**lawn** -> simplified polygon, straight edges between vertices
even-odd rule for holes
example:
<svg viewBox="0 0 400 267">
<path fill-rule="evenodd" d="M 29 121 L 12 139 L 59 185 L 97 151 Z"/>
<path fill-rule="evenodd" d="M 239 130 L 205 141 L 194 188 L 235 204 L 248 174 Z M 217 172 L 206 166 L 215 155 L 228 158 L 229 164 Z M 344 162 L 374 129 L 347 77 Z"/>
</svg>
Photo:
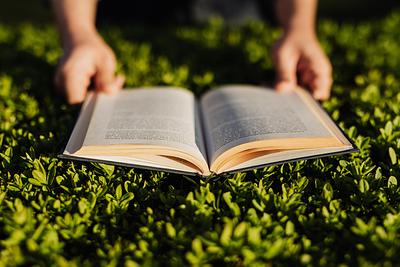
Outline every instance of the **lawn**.
<svg viewBox="0 0 400 267">
<path fill-rule="evenodd" d="M 340 126 L 354 141 L 361 151 L 354 154 L 280 165 L 254 171 L 206 179 L 138 169 L 60 160 L 57 156 L 68 138 L 79 111 L 79 106 L 70 106 L 53 91 L 52 78 L 57 61 L 61 53 L 55 28 L 50 25 L 0 25 L 0 266 L 37 265 L 81 266 L 194 265 L 280 266 L 287 265 L 395 266 L 400 264 L 400 191 L 399 187 L 400 169 L 400 11 L 375 21 L 339 24 L 325 19 L 319 25 L 319 37 L 334 66 L 335 78 L 332 98 L 322 104 Z M 184 86 L 199 94 L 218 84 L 227 83 L 271 84 L 274 74 L 269 52 L 274 41 L 280 34 L 279 30 L 261 22 L 253 22 L 241 27 L 227 27 L 221 20 L 212 20 L 206 26 L 146 27 L 102 27 L 102 34 L 115 51 L 119 62 L 119 70 L 127 75 L 127 86 L 162 85 Z"/>
</svg>

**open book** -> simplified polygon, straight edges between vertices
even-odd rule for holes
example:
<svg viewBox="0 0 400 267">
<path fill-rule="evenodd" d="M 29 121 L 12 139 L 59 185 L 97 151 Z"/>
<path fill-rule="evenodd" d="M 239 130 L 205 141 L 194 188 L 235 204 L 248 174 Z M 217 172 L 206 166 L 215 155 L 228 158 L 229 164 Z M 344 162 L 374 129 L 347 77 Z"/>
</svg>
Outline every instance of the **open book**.
<svg viewBox="0 0 400 267">
<path fill-rule="evenodd" d="M 356 151 L 356 149 L 307 91 L 298 88 L 289 93 L 279 93 L 268 88 L 246 85 L 227 85 L 213 89 L 198 99 L 189 91 L 181 88 L 163 87 L 141 88 L 125 90 L 114 96 L 102 94 L 89 93 L 67 145 L 61 157 L 71 159 L 108 163 L 189 174 L 199 174 L 203 176 L 246 170 L 284 162 Z"/>
</svg>

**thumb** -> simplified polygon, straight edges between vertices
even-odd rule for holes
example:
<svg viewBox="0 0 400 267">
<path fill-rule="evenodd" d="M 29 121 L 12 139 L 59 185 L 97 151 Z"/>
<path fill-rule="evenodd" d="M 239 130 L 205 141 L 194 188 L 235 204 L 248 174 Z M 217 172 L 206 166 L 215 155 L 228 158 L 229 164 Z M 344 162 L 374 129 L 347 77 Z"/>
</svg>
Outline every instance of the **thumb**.
<svg viewBox="0 0 400 267">
<path fill-rule="evenodd" d="M 296 72 L 297 70 L 297 58 L 292 56 L 290 57 L 280 55 L 276 58 L 275 66 L 276 70 L 276 77 L 275 89 L 279 91 L 288 91 L 294 88 L 297 84 Z"/>
</svg>

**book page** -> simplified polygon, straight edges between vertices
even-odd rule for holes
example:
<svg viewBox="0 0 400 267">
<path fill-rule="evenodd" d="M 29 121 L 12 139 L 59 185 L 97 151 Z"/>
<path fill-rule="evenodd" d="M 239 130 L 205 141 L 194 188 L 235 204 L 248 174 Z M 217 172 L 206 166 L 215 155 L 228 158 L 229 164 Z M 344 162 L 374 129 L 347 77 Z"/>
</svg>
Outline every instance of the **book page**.
<svg viewBox="0 0 400 267">
<path fill-rule="evenodd" d="M 98 93 L 92 118 L 91 118 L 83 146 L 121 145 L 132 144 L 161 146 L 165 146 L 186 151 L 204 159 L 206 158 L 202 143 L 201 137 L 196 131 L 196 101 L 192 93 L 183 89 L 167 87 L 157 87 L 153 88 L 124 90 L 118 94 L 113 96 Z"/>
<path fill-rule="evenodd" d="M 67 144 L 63 153 L 69 155 L 73 154 L 81 148 L 85 138 L 91 117 L 93 113 L 96 101 L 96 96 L 97 96 L 94 92 L 90 91 L 87 95 L 86 99 L 81 108 L 80 114 Z"/>
<path fill-rule="evenodd" d="M 315 115 L 296 93 L 292 92 L 286 94 L 278 93 L 274 90 L 261 87 L 244 85 L 227 85 L 214 90 L 206 94 L 201 100 L 201 104 L 204 121 L 204 131 L 206 134 L 207 151 L 211 158 L 211 162 L 223 152 L 238 145 L 254 141 L 270 139 L 296 138 L 307 137 L 323 137 L 332 136 L 329 130 L 323 126 L 319 120 Z"/>
<path fill-rule="evenodd" d="M 336 148 L 325 148 L 311 149 L 289 150 L 275 151 L 271 153 L 263 154 L 265 153 L 260 153 L 260 156 L 251 157 L 250 160 L 242 162 L 224 170 L 221 172 L 232 172 L 249 170 L 263 166 L 267 166 L 273 164 L 277 164 L 281 163 L 320 157 L 323 156 L 333 155 L 345 153 L 347 151 L 349 151 L 349 147 L 344 147 L 340 148 L 334 147 Z"/>
</svg>

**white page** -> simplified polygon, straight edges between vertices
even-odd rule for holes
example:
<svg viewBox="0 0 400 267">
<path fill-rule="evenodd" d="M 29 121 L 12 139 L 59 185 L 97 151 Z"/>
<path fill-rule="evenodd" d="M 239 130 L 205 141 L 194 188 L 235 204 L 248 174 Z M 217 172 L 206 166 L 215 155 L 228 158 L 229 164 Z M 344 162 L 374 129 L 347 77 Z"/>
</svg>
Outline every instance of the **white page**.
<svg viewBox="0 0 400 267">
<path fill-rule="evenodd" d="M 204 132 L 206 133 L 207 147 L 207 151 L 212 161 L 222 153 L 228 149 L 247 142 L 262 140 L 288 138 L 311 137 L 325 137 L 332 136 L 329 130 L 324 127 L 312 111 L 306 105 L 296 93 L 281 94 L 273 90 L 255 86 L 241 85 L 229 85 L 221 87 L 206 94 L 201 100 L 204 122 Z"/>
<path fill-rule="evenodd" d="M 317 157 L 326 154 L 343 152 L 349 150 L 349 147 L 336 147 L 334 148 L 328 148 L 308 149 L 294 150 L 282 151 L 264 155 L 255 158 L 237 165 L 224 171 L 231 172 L 244 169 L 244 170 L 251 169 L 255 167 L 266 165 L 278 162 L 288 162 L 292 160 L 297 160 L 300 158 L 313 157 Z"/>
<path fill-rule="evenodd" d="M 179 88 L 163 87 L 156 87 L 143 89 L 125 90 L 114 96 L 102 94 L 98 94 L 94 110 L 83 145 L 86 146 L 96 145 L 139 144 L 173 147 L 187 151 L 205 159 L 205 157 L 197 145 L 203 141 L 196 140 L 196 111 L 195 98 L 191 92 Z"/>
<path fill-rule="evenodd" d="M 163 170 L 180 173 L 187 173 L 196 174 L 197 172 L 192 168 L 178 161 L 161 156 L 153 155 L 139 155 L 131 157 L 111 156 L 85 155 L 87 156 L 80 156 L 79 158 L 80 160 L 95 161 L 99 161 L 104 163 L 115 164 L 124 166 L 135 167 L 141 167 L 145 166 L 149 169 L 156 170 Z M 74 158 L 73 156 L 69 158 Z"/>
</svg>

